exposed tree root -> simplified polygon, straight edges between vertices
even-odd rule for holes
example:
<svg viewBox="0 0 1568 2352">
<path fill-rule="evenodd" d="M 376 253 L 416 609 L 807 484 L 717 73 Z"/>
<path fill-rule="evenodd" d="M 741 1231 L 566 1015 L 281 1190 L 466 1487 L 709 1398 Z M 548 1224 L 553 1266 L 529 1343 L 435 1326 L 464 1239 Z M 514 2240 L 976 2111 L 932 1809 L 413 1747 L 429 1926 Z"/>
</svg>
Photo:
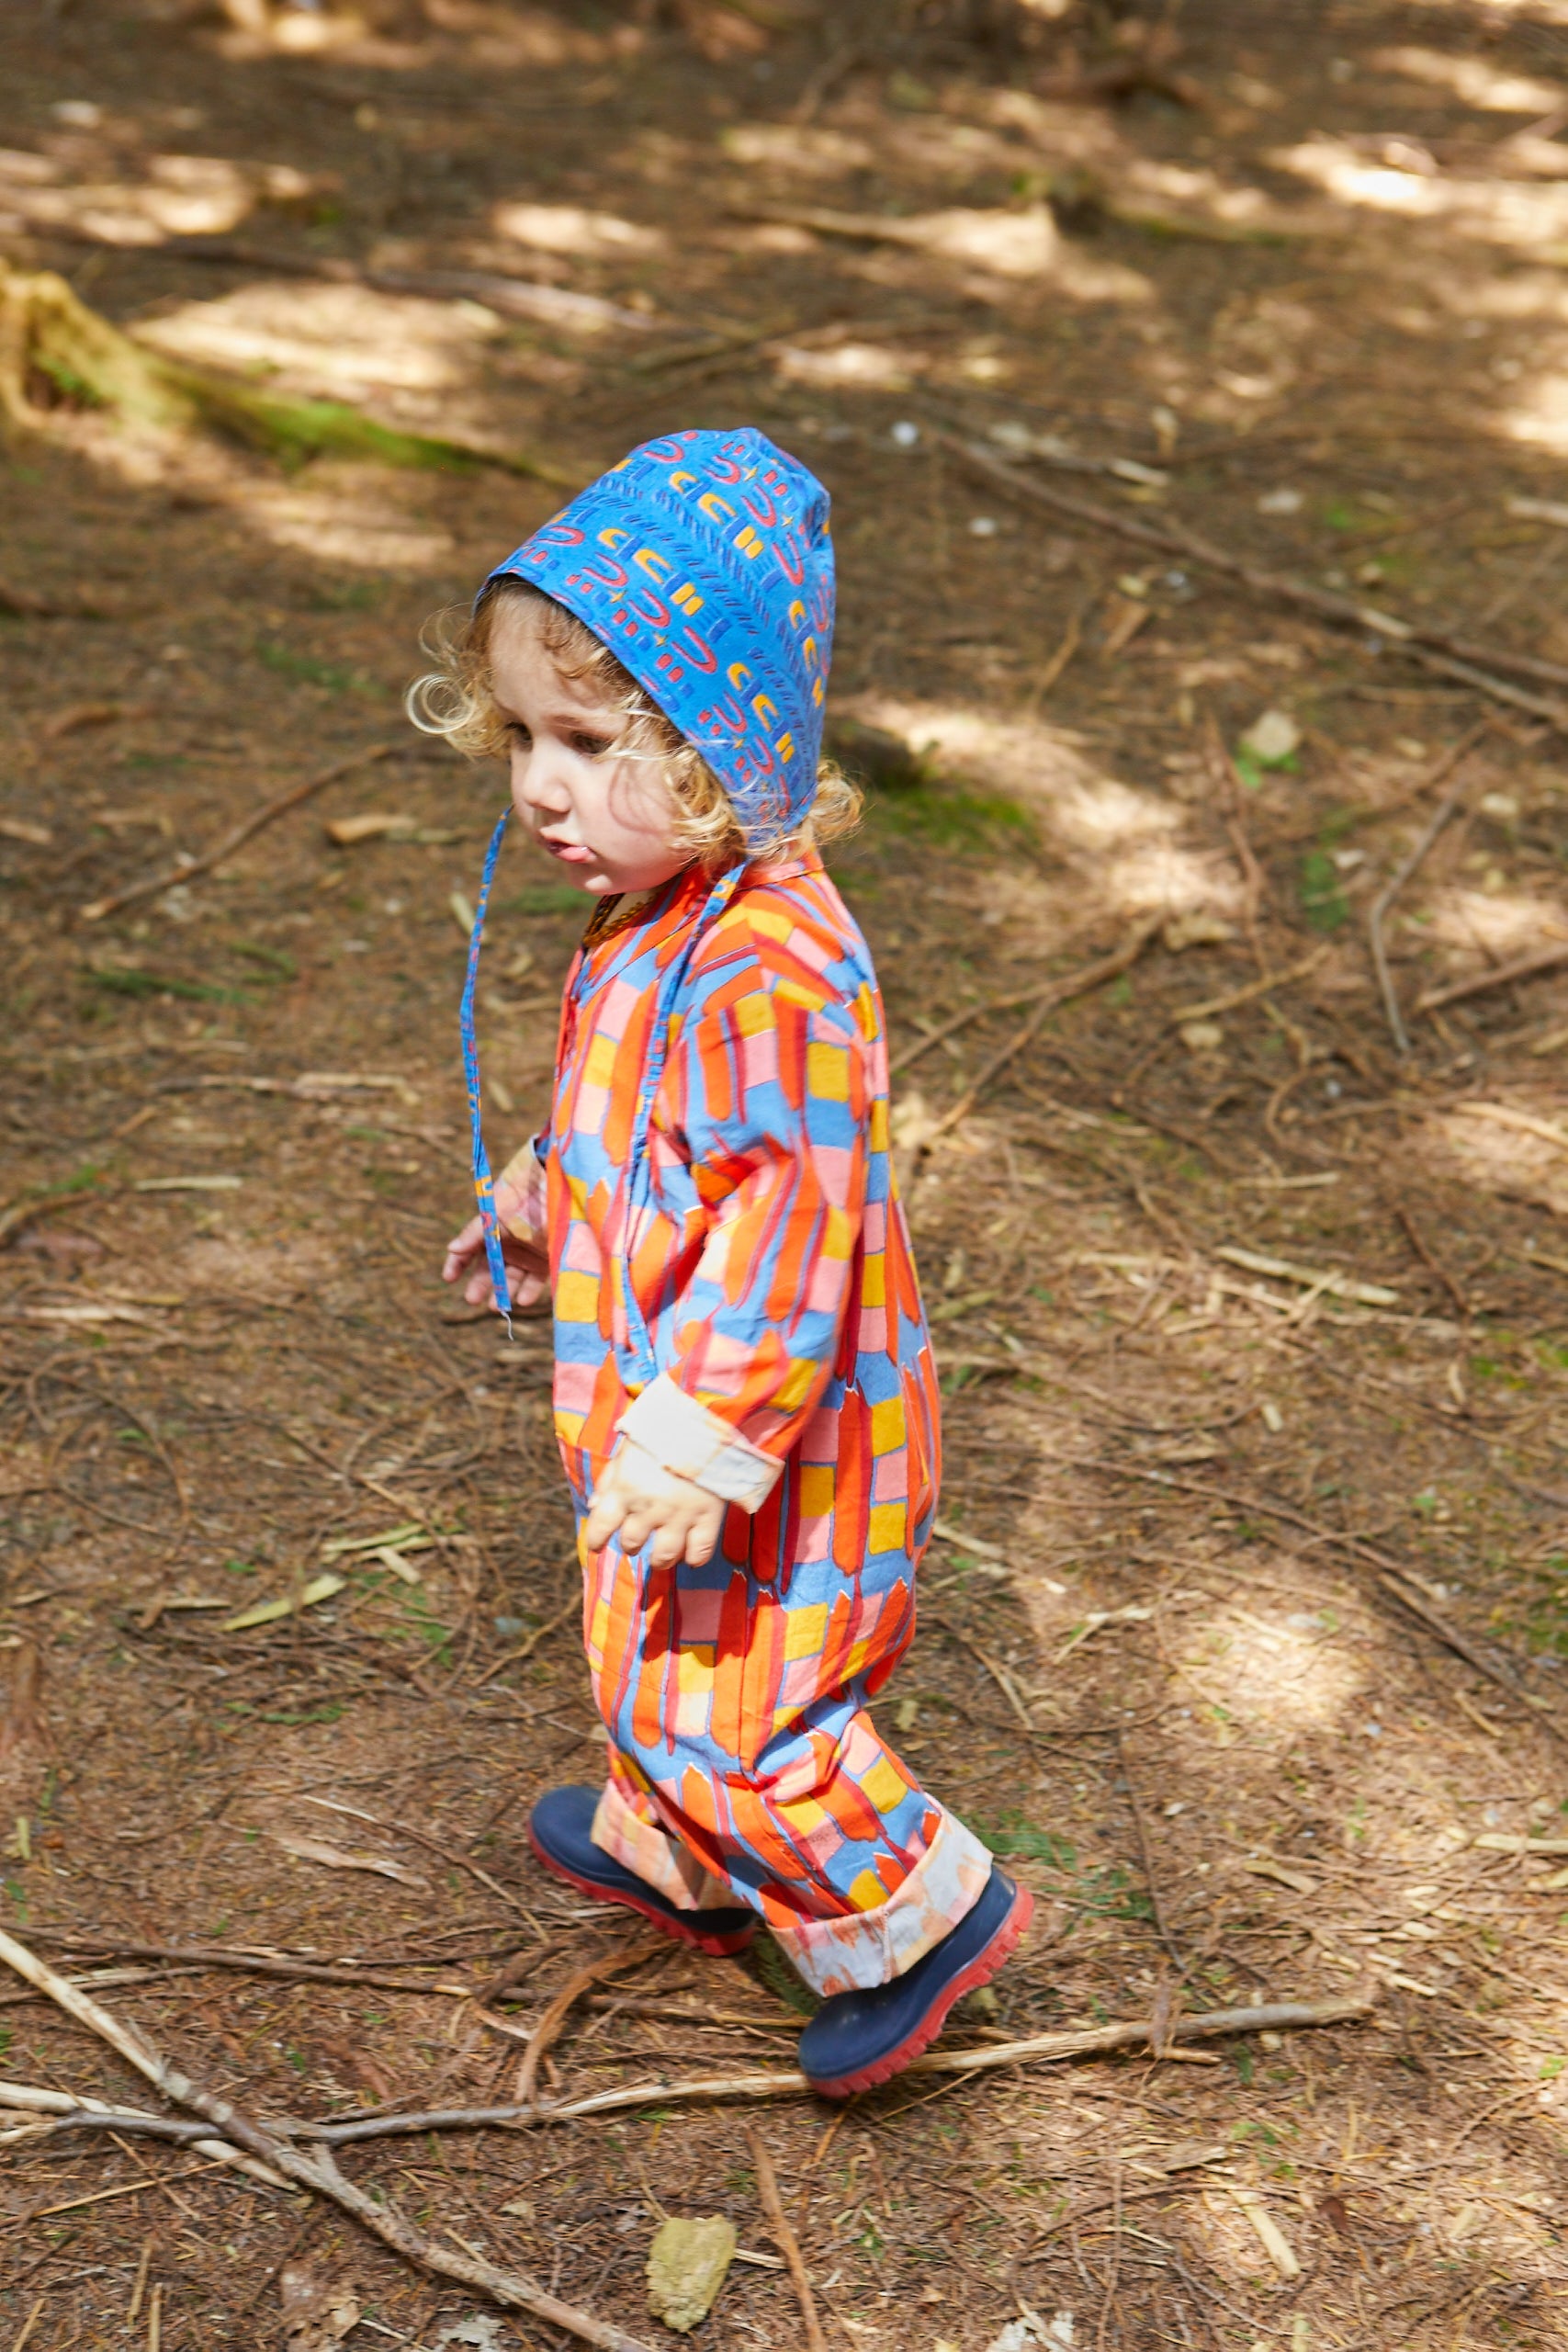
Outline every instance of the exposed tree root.
<svg viewBox="0 0 1568 2352">
<path fill-rule="evenodd" d="M 130 424 L 167 431 L 211 430 L 294 468 L 324 454 L 349 457 L 414 469 L 471 470 L 484 466 L 558 483 L 565 477 L 525 453 L 502 451 L 387 426 L 338 401 L 285 396 L 197 369 L 143 347 L 81 301 L 65 279 L 51 272 L 22 273 L 0 261 L 0 415 L 17 427 L 42 430 L 62 408 L 109 411 Z"/>
</svg>

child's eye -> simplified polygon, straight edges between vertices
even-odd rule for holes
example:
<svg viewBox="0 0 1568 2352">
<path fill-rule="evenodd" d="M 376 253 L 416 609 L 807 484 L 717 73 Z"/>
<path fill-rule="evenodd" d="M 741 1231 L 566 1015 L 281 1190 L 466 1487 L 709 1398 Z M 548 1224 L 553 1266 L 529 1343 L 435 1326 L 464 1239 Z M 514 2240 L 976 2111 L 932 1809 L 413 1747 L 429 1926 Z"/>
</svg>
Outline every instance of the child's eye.
<svg viewBox="0 0 1568 2352">
<path fill-rule="evenodd" d="M 613 739 L 608 736 L 585 730 L 577 730 L 569 739 L 571 748 L 582 756 L 589 758 L 598 757 L 609 749 Z"/>
<path fill-rule="evenodd" d="M 523 751 L 531 747 L 533 740 L 529 729 L 523 723 L 514 721 L 507 723 L 504 732 L 509 743 Z"/>
</svg>

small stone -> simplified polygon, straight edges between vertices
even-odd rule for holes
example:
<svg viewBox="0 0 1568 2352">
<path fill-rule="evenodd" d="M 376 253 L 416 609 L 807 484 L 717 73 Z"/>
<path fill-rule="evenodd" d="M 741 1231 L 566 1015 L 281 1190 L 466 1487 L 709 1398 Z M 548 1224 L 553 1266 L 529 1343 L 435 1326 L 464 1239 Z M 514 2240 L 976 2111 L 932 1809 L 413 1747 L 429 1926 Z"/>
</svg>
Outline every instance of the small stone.
<svg viewBox="0 0 1568 2352">
<path fill-rule="evenodd" d="M 695 2328 L 711 2310 L 724 2283 L 739 2242 L 735 2226 L 725 2217 L 671 2218 L 662 2223 L 652 2240 L 647 2265 L 649 2311 L 673 2331 L 686 2333 Z"/>
<path fill-rule="evenodd" d="M 1225 1034 L 1217 1023 L 1205 1020 L 1196 1020 L 1182 1024 L 1179 1033 L 1181 1040 L 1188 1050 L 1195 1054 L 1216 1052 L 1223 1049 Z"/>
<path fill-rule="evenodd" d="M 1260 715 L 1241 739 L 1241 749 L 1265 766 L 1277 765 L 1289 758 L 1302 742 L 1301 729 L 1288 713 L 1272 707 Z"/>
</svg>

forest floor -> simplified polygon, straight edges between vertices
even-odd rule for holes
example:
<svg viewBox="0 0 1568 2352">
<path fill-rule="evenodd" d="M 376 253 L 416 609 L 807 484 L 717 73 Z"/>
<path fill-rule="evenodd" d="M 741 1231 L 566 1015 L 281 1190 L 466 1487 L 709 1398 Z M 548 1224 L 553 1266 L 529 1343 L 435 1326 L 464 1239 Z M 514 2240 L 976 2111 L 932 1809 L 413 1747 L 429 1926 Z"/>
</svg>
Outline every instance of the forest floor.
<svg viewBox="0 0 1568 2352">
<path fill-rule="evenodd" d="M 1069 2026 L 1148 2021 L 1144 2043 L 1078 2062 L 904 2078 L 840 2112 L 806 2096 L 705 2102 L 670 2086 L 791 2062 L 804 1998 L 770 1944 L 738 1962 L 661 1957 L 573 2007 L 541 2076 L 550 2102 L 622 2087 L 642 2103 L 576 2120 L 367 2140 L 343 2165 L 446 2247 L 456 2236 L 646 2342 L 648 2244 L 665 2212 L 729 2216 L 746 2254 L 690 2342 L 706 2351 L 805 2340 L 760 2200 L 748 2124 L 764 2134 L 834 2347 L 1451 2347 L 1564 2341 L 1568 2070 L 1568 903 L 1562 768 L 1568 401 L 1568 6 L 1176 5 L 1155 26 L 1042 6 L 1032 49 L 946 45 L 908 9 L 628 11 L 434 0 L 332 13 L 13 0 L 0 42 L 0 252 L 186 362 L 584 478 L 660 429 L 755 420 L 829 482 L 842 567 L 834 705 L 882 778 L 834 868 L 875 950 L 899 1065 L 897 1137 L 947 1391 L 945 1487 L 917 1647 L 879 1704 L 903 1754 L 1037 1893 L 1029 1944 L 940 2045 L 982 2052 Z M 417 471 L 329 453 L 302 467 L 95 408 L 62 369 L 0 449 L 0 909 L 6 974 L 0 1151 L 1 1924 L 248 2113 L 329 2118 L 509 2100 L 526 2036 L 572 1973 L 635 1940 L 539 1872 L 524 1831 L 541 1789 L 598 1773 L 567 1504 L 548 1426 L 547 1326 L 504 1340 L 435 1280 L 468 1193 L 456 1015 L 468 897 L 503 786 L 412 736 L 399 710 L 421 631 L 558 503 L 526 473 Z M 284 2266 L 359 2310 L 355 2346 L 567 2342 L 388 2252 L 334 2209 L 150 2141 L 80 2132 L 11 2141 L 0 2181 L 0 2336 L 35 2351 L 337 2343 L 279 2301 Z M 578 906 L 509 851 L 482 1012 L 494 1150 L 538 1117 Z M 0 2074 L 137 2104 L 152 2095 L 88 2030 L 7 1977 Z M 1496 650 L 1432 659 L 1124 527 L 1193 535 L 1249 565 Z M 1169 2045 L 1173 2016 L 1350 1998 L 1359 2019 Z M 170 874 L 262 804 L 331 768 L 335 780 L 190 880 Z M 1370 950 L 1371 911 L 1448 809 L 1384 924 L 1401 1052 Z"/>
</svg>

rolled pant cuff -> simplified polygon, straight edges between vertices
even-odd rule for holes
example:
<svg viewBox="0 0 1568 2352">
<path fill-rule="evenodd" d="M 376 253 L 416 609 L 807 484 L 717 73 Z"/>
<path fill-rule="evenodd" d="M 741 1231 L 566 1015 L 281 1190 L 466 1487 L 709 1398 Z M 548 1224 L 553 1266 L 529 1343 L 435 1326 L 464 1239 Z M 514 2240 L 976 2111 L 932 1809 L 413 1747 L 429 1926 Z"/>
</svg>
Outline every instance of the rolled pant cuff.
<svg viewBox="0 0 1568 2352">
<path fill-rule="evenodd" d="M 776 1942 L 807 1984 L 823 1998 L 852 1990 L 872 1990 L 906 1973 L 958 1924 L 978 1899 L 989 1879 L 993 1858 L 971 1830 L 944 1810 L 934 1837 L 901 1887 L 878 1907 L 783 1927 L 769 1919 Z"/>
<path fill-rule="evenodd" d="M 682 1911 L 744 1908 L 744 1899 L 707 1871 L 693 1853 L 662 1828 L 639 1817 L 612 1781 L 602 1792 L 592 1831 L 592 1842 Z"/>
</svg>

